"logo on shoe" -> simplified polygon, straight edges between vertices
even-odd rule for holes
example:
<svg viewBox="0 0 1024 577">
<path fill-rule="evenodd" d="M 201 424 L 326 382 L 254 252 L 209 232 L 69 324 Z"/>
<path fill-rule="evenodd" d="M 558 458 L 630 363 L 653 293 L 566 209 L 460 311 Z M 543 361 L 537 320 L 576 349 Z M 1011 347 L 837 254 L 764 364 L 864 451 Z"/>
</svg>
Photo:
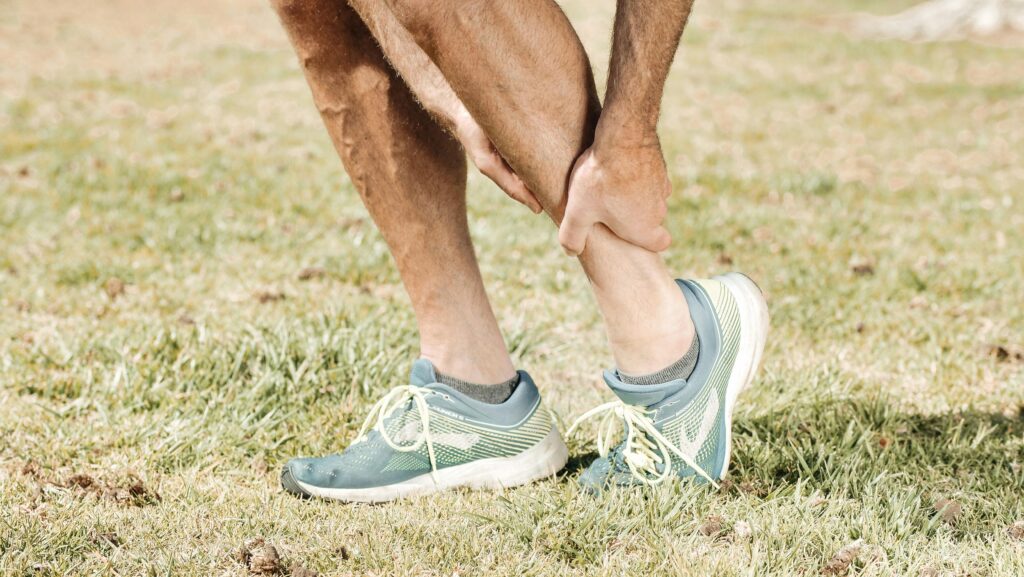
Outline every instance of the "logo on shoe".
<svg viewBox="0 0 1024 577">
<path fill-rule="evenodd" d="M 695 457 L 711 433 L 720 408 L 719 400 L 717 395 L 712 395 L 705 407 L 699 427 L 695 436 L 690 436 L 685 425 L 681 427 L 678 446 L 683 453 L 691 457 Z"/>
<path fill-rule="evenodd" d="M 444 445 L 465 451 L 470 449 L 476 445 L 480 440 L 480 436 L 474 433 L 437 433 L 431 435 L 431 440 L 434 445 Z M 391 437 L 393 441 L 397 444 L 415 443 L 422 435 L 422 430 L 419 422 L 413 421 L 408 423 Z"/>
</svg>

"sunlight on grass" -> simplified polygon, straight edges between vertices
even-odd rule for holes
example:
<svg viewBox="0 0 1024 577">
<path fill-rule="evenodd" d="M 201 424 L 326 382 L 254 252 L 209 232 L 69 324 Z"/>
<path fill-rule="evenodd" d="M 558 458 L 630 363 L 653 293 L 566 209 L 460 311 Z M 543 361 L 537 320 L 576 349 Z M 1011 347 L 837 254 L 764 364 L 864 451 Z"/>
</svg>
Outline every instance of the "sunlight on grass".
<svg viewBox="0 0 1024 577">
<path fill-rule="evenodd" d="M 0 9 L 0 447 L 0 575 L 245 575 L 238 548 L 257 537 L 276 546 L 284 573 L 301 574 L 293 563 L 326 575 L 581 575 L 693 574 L 1024 575 L 1024 97 L 1020 46 L 876 42 L 844 35 L 841 15 L 863 10 L 889 11 L 878 2 L 699 3 L 667 88 L 661 133 L 675 189 L 668 226 L 677 242 L 666 257 L 680 275 L 705 276 L 736 268 L 752 275 L 768 295 L 773 324 L 763 372 L 738 403 L 732 476 L 720 491 L 686 484 L 593 497 L 580 493 L 574 480 L 594 455 L 588 430 L 569 440 L 571 463 L 559 478 L 499 494 L 460 492 L 376 507 L 295 501 L 277 487 L 277 473 L 287 457 L 337 451 L 348 443 L 375 397 L 403 380 L 417 349 L 413 319 L 388 253 L 330 147 L 290 49 L 269 7 L 259 2 L 101 2 L 87 9 L 65 0 L 42 6 L 17 0 Z M 470 221 L 485 279 L 516 361 L 531 373 L 563 423 L 607 398 L 599 372 L 612 362 L 585 277 L 557 248 L 554 227 L 510 202 L 476 174 L 470 179 Z M 573 1 L 566 6 L 603 78 L 613 6 Z"/>
</svg>

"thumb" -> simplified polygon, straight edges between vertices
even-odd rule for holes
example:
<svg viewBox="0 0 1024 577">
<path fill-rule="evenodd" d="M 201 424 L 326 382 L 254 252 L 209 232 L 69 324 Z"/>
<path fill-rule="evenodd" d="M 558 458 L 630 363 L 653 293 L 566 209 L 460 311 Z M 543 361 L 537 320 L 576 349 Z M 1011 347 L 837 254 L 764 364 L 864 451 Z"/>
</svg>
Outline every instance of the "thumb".
<svg viewBox="0 0 1024 577">
<path fill-rule="evenodd" d="M 570 256 L 579 256 L 585 249 L 588 236 L 594 224 L 594 220 L 588 213 L 580 211 L 570 203 L 559 229 L 559 241 L 566 253 Z"/>
</svg>

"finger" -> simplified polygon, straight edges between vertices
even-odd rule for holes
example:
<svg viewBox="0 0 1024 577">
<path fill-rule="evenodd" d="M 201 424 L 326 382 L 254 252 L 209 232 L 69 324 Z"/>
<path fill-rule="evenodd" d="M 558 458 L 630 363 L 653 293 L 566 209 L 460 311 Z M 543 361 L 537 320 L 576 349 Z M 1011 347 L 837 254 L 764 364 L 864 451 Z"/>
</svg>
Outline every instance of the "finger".
<svg viewBox="0 0 1024 577">
<path fill-rule="evenodd" d="M 540 214 L 543 209 L 541 204 L 534 194 L 527 187 L 521 178 L 514 171 L 504 158 L 501 158 L 502 165 L 509 181 L 508 185 L 505 189 L 508 194 L 531 209 L 536 214 Z"/>
<path fill-rule="evenodd" d="M 570 203 L 559 229 L 559 241 L 566 253 L 570 256 L 578 256 L 585 250 L 587 239 L 594 223 L 592 217 Z"/>
<path fill-rule="evenodd" d="M 526 188 L 524 183 L 514 175 L 507 177 L 507 182 L 499 185 L 510 197 L 526 206 L 535 214 L 540 214 L 543 209 L 538 199 Z"/>
<path fill-rule="evenodd" d="M 536 214 L 541 212 L 542 208 L 538 200 L 526 187 L 522 180 L 512 171 L 510 166 L 500 158 L 490 162 L 484 163 L 479 167 L 482 173 L 493 181 L 508 195 L 515 200 L 523 204 Z"/>
</svg>

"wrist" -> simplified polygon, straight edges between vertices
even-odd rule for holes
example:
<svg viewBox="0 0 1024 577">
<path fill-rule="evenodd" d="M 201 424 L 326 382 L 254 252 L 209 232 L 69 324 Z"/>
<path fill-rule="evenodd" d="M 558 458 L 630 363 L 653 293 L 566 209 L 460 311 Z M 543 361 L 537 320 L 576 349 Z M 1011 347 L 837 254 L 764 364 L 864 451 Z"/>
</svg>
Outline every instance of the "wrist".
<svg viewBox="0 0 1024 577">
<path fill-rule="evenodd" d="M 598 122 L 595 133 L 594 144 L 595 148 L 633 148 L 660 147 L 657 131 L 656 119 L 644 119 L 634 114 L 619 114 L 612 110 L 606 109 L 602 114 Z"/>
<path fill-rule="evenodd" d="M 602 127 L 599 121 L 593 146 L 594 154 L 599 158 L 609 156 L 623 156 L 631 152 L 635 153 L 645 151 L 656 151 L 659 155 L 661 151 L 660 142 L 656 130 L 642 127 L 617 125 Z"/>
</svg>

